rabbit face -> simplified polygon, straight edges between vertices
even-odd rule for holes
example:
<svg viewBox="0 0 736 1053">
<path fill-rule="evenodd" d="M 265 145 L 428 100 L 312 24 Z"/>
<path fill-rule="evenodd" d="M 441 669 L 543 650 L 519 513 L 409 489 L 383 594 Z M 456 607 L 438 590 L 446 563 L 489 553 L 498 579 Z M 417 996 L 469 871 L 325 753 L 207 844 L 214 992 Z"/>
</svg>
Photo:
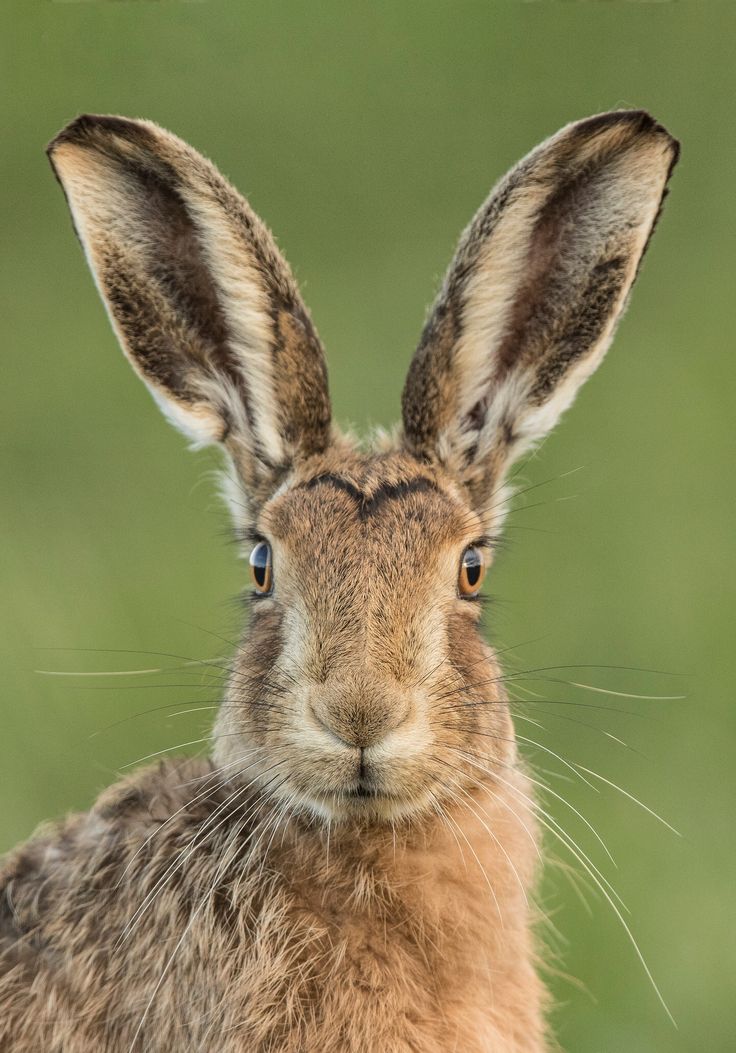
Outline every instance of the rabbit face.
<svg viewBox="0 0 736 1053">
<path fill-rule="evenodd" d="M 251 596 L 251 624 L 235 665 L 217 735 L 217 761 L 224 765 L 241 766 L 282 798 L 297 801 L 331 817 L 371 814 L 391 818 L 435 804 L 473 784 L 472 764 L 447 745 L 466 750 L 505 763 L 514 747 L 511 727 L 493 661 L 478 632 L 480 597 L 468 584 L 462 557 L 472 549 L 485 564 L 492 553 L 481 519 L 448 474 L 427 468 L 405 454 L 396 453 L 370 458 L 342 459 L 334 471 L 313 464 L 264 506 L 256 522 L 253 539 L 271 550 L 272 586 L 268 594 Z"/>
<path fill-rule="evenodd" d="M 123 349 L 167 415 L 196 444 L 219 443 L 230 465 L 235 522 L 258 546 L 250 631 L 237 655 L 215 734 L 215 759 L 232 778 L 254 781 L 288 807 L 303 805 L 322 815 L 388 818 L 441 807 L 444 798 L 470 793 L 479 767 L 498 781 L 515 761 L 514 736 L 495 659 L 478 634 L 478 600 L 472 595 L 490 551 L 486 540 L 500 528 L 508 468 L 547 434 L 603 359 L 655 225 L 679 146 L 662 127 L 643 111 L 618 111 L 571 124 L 535 149 L 502 179 L 465 230 L 412 359 L 402 399 L 402 427 L 392 447 L 363 458 L 332 424 L 324 352 L 292 276 L 268 230 L 211 163 L 171 134 L 148 122 L 85 115 L 72 123 L 49 146 L 51 160 L 71 208 L 75 225 Z"/>
</svg>

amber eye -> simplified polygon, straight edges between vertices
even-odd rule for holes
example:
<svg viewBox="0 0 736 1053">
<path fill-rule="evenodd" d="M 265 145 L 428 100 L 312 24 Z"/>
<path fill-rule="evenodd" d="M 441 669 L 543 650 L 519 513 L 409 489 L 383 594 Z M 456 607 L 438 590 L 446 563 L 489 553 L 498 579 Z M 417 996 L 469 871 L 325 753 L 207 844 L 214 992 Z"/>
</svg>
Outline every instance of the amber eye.
<svg viewBox="0 0 736 1053">
<path fill-rule="evenodd" d="M 458 585 L 459 592 L 462 597 L 471 598 L 477 595 L 480 590 L 486 570 L 484 557 L 482 552 L 479 548 L 471 546 L 464 551 L 459 572 Z"/>
<path fill-rule="evenodd" d="M 252 550 L 249 559 L 251 579 L 256 592 L 261 595 L 266 595 L 272 591 L 273 579 L 271 548 L 267 542 L 260 542 Z"/>
</svg>

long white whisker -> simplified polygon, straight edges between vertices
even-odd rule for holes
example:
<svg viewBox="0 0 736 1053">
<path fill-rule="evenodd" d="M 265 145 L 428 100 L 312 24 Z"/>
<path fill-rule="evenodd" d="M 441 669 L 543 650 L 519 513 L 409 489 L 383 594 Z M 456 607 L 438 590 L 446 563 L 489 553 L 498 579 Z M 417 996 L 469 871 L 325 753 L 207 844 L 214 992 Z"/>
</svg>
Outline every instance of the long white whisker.
<svg viewBox="0 0 736 1053">
<path fill-rule="evenodd" d="M 244 786 L 238 787 L 224 799 L 190 840 L 186 846 L 175 857 L 136 910 L 122 931 L 116 943 L 116 947 L 128 939 L 146 911 L 152 904 L 156 896 L 173 872 L 189 858 L 197 848 L 228 820 L 230 816 L 227 810 L 228 806 L 244 794 L 264 775 L 287 762 L 281 760 Z M 225 810 L 225 816 L 213 825 L 213 820 Z"/>
<path fill-rule="evenodd" d="M 662 695 L 640 694 L 613 690 L 600 687 L 579 682 L 569 681 L 570 685 L 578 688 L 601 694 L 636 700 L 667 701 L 682 701 L 687 699 L 688 695 Z"/>
<path fill-rule="evenodd" d="M 497 910 L 499 918 L 502 928 L 504 928 L 504 919 L 497 896 L 489 877 L 478 856 L 472 844 L 469 840 L 460 826 L 449 813 L 445 813 L 447 818 L 463 839 L 468 846 L 480 870 L 489 889 Z"/>
<path fill-rule="evenodd" d="M 473 807 L 471 795 L 465 790 L 454 779 L 453 784 L 468 800 L 464 803 L 460 797 L 451 790 L 449 791 L 455 800 L 460 802 L 460 805 L 467 807 L 478 820 L 496 845 L 500 848 L 513 872 L 521 890 L 525 903 L 529 903 L 526 889 L 521 879 L 517 869 L 510 857 L 505 847 L 499 839 Z M 484 812 L 489 819 L 488 814 Z"/>
<path fill-rule="evenodd" d="M 577 769 L 574 764 L 568 761 L 553 750 L 534 740 L 522 735 L 517 734 L 517 739 L 533 747 L 541 750 L 556 759 L 581 780 L 597 793 L 599 792 L 597 788 L 584 777 Z"/>
<path fill-rule="evenodd" d="M 219 776 L 227 769 L 242 763 L 246 755 L 256 752 L 262 747 L 253 747 L 237 757 L 234 761 L 213 770 L 203 781 L 201 777 L 196 780 L 198 782 L 205 781 L 205 787 L 200 793 L 190 799 L 173 813 L 145 839 L 133 855 L 123 871 L 115 887 L 118 888 L 136 859 L 140 854 L 151 842 L 156 835 L 160 833 L 179 815 L 203 797 L 212 792 Z"/>
<path fill-rule="evenodd" d="M 625 796 L 661 823 L 668 829 L 681 838 L 682 834 L 661 816 L 643 802 L 617 784 L 596 772 L 587 768 L 582 765 L 576 764 L 579 768 L 613 788 Z"/>
<path fill-rule="evenodd" d="M 137 1026 L 128 1053 L 133 1053 L 136 1042 L 157 994 L 178 952 L 196 919 L 206 905 L 219 880 L 220 876 L 231 860 L 225 852 L 223 858 L 207 891 L 202 897 L 186 926 L 165 965 Z M 251 809 L 249 814 L 236 824 L 230 837 L 230 841 L 234 841 L 247 822 L 250 814 L 255 810 Z M 264 786 L 253 808 L 257 808 L 266 797 L 268 791 Z M 259 828 L 255 828 L 246 838 L 245 845 L 252 839 Z"/>
<path fill-rule="evenodd" d="M 467 862 L 462 847 L 453 828 L 450 824 L 446 813 L 440 801 L 431 790 L 429 794 L 432 801 L 433 808 L 452 835 L 458 848 L 465 872 L 468 873 Z M 393 830 L 394 852 L 394 857 L 396 848 L 395 837 L 395 826 Z"/>
<path fill-rule="evenodd" d="M 544 809 L 536 800 L 521 790 L 511 782 L 505 779 L 496 771 L 491 771 L 473 759 L 474 755 L 455 747 L 451 747 L 486 774 L 497 780 L 509 788 L 534 809 L 538 816 L 542 816 L 558 830 L 557 836 L 570 842 L 570 844 L 597 876 L 599 881 L 606 885 L 610 892 L 619 902 L 622 908 L 628 912 L 628 909 L 618 893 L 596 865 L 585 852 L 554 818 L 551 814 Z"/>
<path fill-rule="evenodd" d="M 212 736 L 208 735 L 194 740 L 186 741 L 148 754 L 121 766 L 123 770 L 141 764 L 147 760 L 181 749 L 191 745 L 196 745 L 209 742 Z"/>
<path fill-rule="evenodd" d="M 628 923 L 606 886 L 608 886 L 616 897 L 620 899 L 607 881 L 585 854 L 547 812 L 516 786 L 496 774 L 494 776 L 508 786 L 511 791 L 524 799 L 535 808 L 539 820 L 573 855 L 584 868 L 606 900 L 623 928 L 658 999 L 674 1027 L 678 1028 L 676 1022 L 659 988 Z"/>
</svg>

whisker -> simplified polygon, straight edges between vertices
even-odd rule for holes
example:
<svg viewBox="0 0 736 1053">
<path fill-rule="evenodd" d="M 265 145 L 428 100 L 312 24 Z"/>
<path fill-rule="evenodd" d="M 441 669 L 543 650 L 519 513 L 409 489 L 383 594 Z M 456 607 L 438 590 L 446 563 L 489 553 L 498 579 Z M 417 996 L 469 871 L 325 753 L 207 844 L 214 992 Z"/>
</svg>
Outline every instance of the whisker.
<svg viewBox="0 0 736 1053">
<path fill-rule="evenodd" d="M 619 922 L 622 926 L 637 957 L 654 991 L 657 998 L 674 1027 L 678 1028 L 675 1019 L 663 997 L 659 988 L 628 923 L 602 882 L 596 875 L 595 870 L 586 865 L 583 857 L 576 856 L 601 892 L 613 911 Z M 538 812 L 538 816 L 543 825 L 553 833 L 556 833 Z M 563 842 L 571 850 L 571 846 Z"/>
<path fill-rule="evenodd" d="M 446 813 L 448 820 L 460 835 L 468 846 L 479 868 L 488 887 L 496 907 L 502 929 L 504 926 L 504 919 L 497 896 L 489 877 L 478 856 L 472 844 L 460 826 L 449 813 Z"/>
<path fill-rule="evenodd" d="M 528 805 L 533 808 L 539 817 L 543 816 L 557 830 L 556 834 L 563 842 L 580 855 L 580 861 L 585 863 L 603 884 L 609 889 L 611 893 L 621 904 L 622 908 L 628 912 L 628 909 L 619 895 L 605 876 L 585 852 L 553 817 L 533 798 L 522 791 L 511 782 L 505 779 L 496 771 L 491 771 L 474 759 L 475 755 L 457 747 L 449 746 L 486 774 L 499 781 L 525 800 Z"/>
<path fill-rule="evenodd" d="M 429 791 L 430 798 L 433 804 L 433 808 L 443 823 L 452 835 L 458 848 L 465 872 L 468 873 L 467 862 L 461 845 L 454 830 L 449 821 L 447 814 L 440 801 L 433 791 Z M 394 859 L 396 848 L 396 836 L 394 824 L 392 822 L 394 851 Z"/>
<path fill-rule="evenodd" d="M 579 764 L 575 766 L 581 769 L 595 778 L 599 779 L 607 785 L 615 789 L 641 808 L 679 837 L 683 835 L 676 829 L 667 821 L 656 812 L 636 797 L 617 784 L 596 772 Z"/>
<path fill-rule="evenodd" d="M 468 799 L 466 806 L 475 816 L 487 832 L 493 841 L 501 850 L 515 876 L 521 890 L 525 902 L 528 906 L 528 898 L 527 893 L 516 867 L 510 857 L 505 847 L 499 839 L 488 826 L 475 810 L 472 805 L 472 797 L 454 781 L 453 785 L 463 793 Z M 443 763 L 448 767 L 463 774 L 462 770 L 453 765 L 448 762 L 438 758 Z M 454 795 L 456 800 L 460 799 Z"/>
<path fill-rule="evenodd" d="M 150 753 L 134 761 L 128 762 L 121 766 L 122 770 L 132 767 L 145 761 L 186 747 L 191 745 L 195 745 L 205 743 L 211 741 L 211 737 L 207 736 L 191 740 Z"/>
<path fill-rule="evenodd" d="M 186 846 L 177 854 L 162 876 L 143 900 L 123 929 L 115 947 L 128 939 L 146 911 L 152 904 L 157 894 L 175 870 L 185 862 L 198 847 L 228 820 L 228 813 L 213 826 L 213 821 L 235 800 L 247 792 L 258 780 L 258 776 L 242 787 L 237 787 L 220 803 L 201 828 L 197 830 Z M 288 761 L 278 761 L 259 776 L 262 777 L 270 772 L 276 770 Z"/>
<path fill-rule="evenodd" d="M 166 964 L 146 1006 L 133 1037 L 128 1053 L 133 1053 L 138 1037 L 157 994 L 178 952 L 196 919 L 208 901 L 217 884 L 220 877 L 229 861 L 226 855 L 217 870 L 209 889 L 202 897 L 197 907 L 192 915 Z M 242 829 L 243 823 L 236 830 Z"/>
<path fill-rule="evenodd" d="M 660 695 L 636 694 L 628 692 L 616 691 L 588 684 L 572 681 L 568 682 L 572 686 L 597 693 L 636 700 L 667 701 L 680 701 L 687 700 L 688 695 Z"/>
<path fill-rule="evenodd" d="M 116 884 L 115 888 L 119 888 L 120 885 L 136 859 L 145 848 L 149 846 L 155 836 L 162 831 L 179 815 L 188 809 L 200 799 L 208 794 L 216 791 L 214 784 L 219 776 L 229 767 L 237 766 L 245 759 L 245 755 L 240 755 L 236 760 L 227 765 L 222 766 L 212 771 L 207 775 L 198 777 L 194 782 L 204 782 L 208 783 L 202 791 L 188 801 L 174 812 L 144 840 L 128 862 Z M 245 753 L 255 753 L 260 747 L 253 747 Z"/>
</svg>

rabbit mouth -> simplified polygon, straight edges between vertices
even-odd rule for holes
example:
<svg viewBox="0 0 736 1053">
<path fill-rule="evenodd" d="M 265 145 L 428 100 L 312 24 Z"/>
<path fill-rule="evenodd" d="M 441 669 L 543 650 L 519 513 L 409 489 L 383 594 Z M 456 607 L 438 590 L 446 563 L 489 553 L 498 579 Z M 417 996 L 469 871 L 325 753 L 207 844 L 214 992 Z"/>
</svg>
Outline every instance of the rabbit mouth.
<svg viewBox="0 0 736 1053">
<path fill-rule="evenodd" d="M 322 817 L 332 820 L 365 820 L 394 821 L 422 810 L 423 802 L 420 795 L 402 792 L 399 786 L 388 787 L 362 778 L 361 780 L 346 780 L 342 786 L 334 786 L 328 789 L 312 787 L 304 793 L 304 801 Z"/>
<path fill-rule="evenodd" d="M 375 798 L 383 795 L 379 793 L 376 789 L 363 783 L 359 783 L 358 786 L 351 788 L 346 791 L 346 795 L 352 798 Z"/>
</svg>

